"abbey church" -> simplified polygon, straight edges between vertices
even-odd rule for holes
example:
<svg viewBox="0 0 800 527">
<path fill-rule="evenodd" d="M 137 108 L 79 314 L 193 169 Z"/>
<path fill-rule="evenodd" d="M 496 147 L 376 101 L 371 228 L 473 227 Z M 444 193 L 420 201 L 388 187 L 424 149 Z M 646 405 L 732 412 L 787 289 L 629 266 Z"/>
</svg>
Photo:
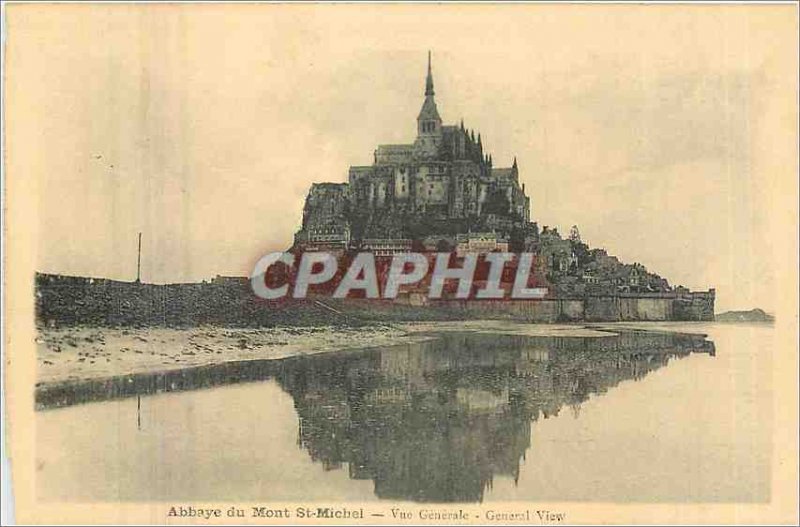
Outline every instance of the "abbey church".
<svg viewBox="0 0 800 527">
<path fill-rule="evenodd" d="M 459 256 L 469 253 L 510 252 L 530 252 L 537 256 L 537 274 L 544 278 L 555 298 L 583 298 L 606 295 L 657 295 L 666 307 L 657 316 L 652 313 L 644 317 L 676 317 L 680 319 L 713 319 L 714 292 L 692 292 L 680 286 L 672 287 L 667 280 L 638 263 L 627 264 L 600 248 L 591 248 L 582 241 L 577 227 L 573 226 L 566 239 L 555 229 L 531 221 L 531 202 L 520 179 L 516 157 L 505 167 L 495 167 L 491 154 L 484 151 L 481 135 L 465 127 L 462 121 L 457 125 L 444 125 L 436 103 L 430 52 L 423 101 L 416 122 L 416 139 L 410 144 L 378 145 L 370 166 L 350 166 L 348 183 L 314 183 L 306 198 L 301 229 L 295 234 L 294 249 L 301 251 L 323 251 L 340 254 L 349 251 L 369 251 L 381 257 L 411 251 L 453 251 Z"/>
<path fill-rule="evenodd" d="M 295 246 L 313 250 L 345 250 L 350 247 L 362 247 L 386 254 L 410 249 L 413 241 L 455 249 L 458 244 L 483 244 L 485 249 L 521 250 L 537 236 L 537 224 L 530 222 L 530 200 L 520 182 L 516 159 L 506 168 L 495 168 L 491 155 L 484 151 L 480 134 L 464 127 L 463 121 L 457 125 L 444 125 L 436 103 L 430 52 L 423 102 L 416 121 L 416 139 L 410 144 L 379 145 L 375 151 L 372 166 L 350 166 L 348 183 L 320 183 L 312 185 L 304 209 L 302 229 L 295 236 Z"/>
</svg>

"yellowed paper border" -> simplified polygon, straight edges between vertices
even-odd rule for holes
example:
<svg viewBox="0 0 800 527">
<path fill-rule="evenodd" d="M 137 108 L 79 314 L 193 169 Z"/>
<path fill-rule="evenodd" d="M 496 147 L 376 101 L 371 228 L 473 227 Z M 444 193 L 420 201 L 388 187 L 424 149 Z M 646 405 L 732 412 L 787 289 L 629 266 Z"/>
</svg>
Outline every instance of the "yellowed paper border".
<svg viewBox="0 0 800 527">
<path fill-rule="evenodd" d="M 568 6 L 508 6 L 509 16 L 526 9 L 575 11 L 576 16 L 602 18 L 620 10 L 646 9 L 654 16 L 665 11 L 739 10 L 752 20 L 752 30 L 772 32 L 776 36 L 770 63 L 763 65 L 775 79 L 768 100 L 764 101 L 764 112 L 772 116 L 769 144 L 752 144 L 761 170 L 771 174 L 769 184 L 759 189 L 760 212 L 768 216 L 768 229 L 761 234 L 775 241 L 773 254 L 767 254 L 779 279 L 776 336 L 776 359 L 774 363 L 774 408 L 772 498 L 769 504 L 700 504 L 678 503 L 648 504 L 563 503 L 423 506 L 403 503 L 402 509 L 418 513 L 410 523 L 391 520 L 391 504 L 383 502 L 362 506 L 370 515 L 363 524 L 421 523 L 418 511 L 435 509 L 466 512 L 467 521 L 434 523 L 492 524 L 485 518 L 487 509 L 521 512 L 540 509 L 565 512 L 569 524 L 767 524 L 789 524 L 798 522 L 798 447 L 797 250 L 798 229 L 797 74 L 797 6 L 699 6 L 677 5 L 666 6 L 572 5 Z M 48 65 L 32 62 L 18 46 L 18 33 L 41 24 L 44 29 L 62 16 L 80 10 L 127 10 L 132 18 L 146 10 L 183 9 L 213 9 L 227 16 L 246 16 L 252 9 L 295 10 L 299 17 L 312 15 L 318 19 L 357 16 L 420 16 L 430 6 L 353 6 L 265 6 L 235 5 L 203 6 L 22 5 L 7 4 L 5 55 L 5 218 L 4 349 L 6 398 L 11 459 L 17 522 L 27 524 L 184 523 L 188 521 L 169 521 L 168 509 L 181 503 L 37 503 L 34 483 L 36 476 L 33 390 L 35 371 L 33 274 L 37 265 L 37 246 L 40 235 L 38 174 L 48 153 L 39 131 L 25 120 L 32 106 L 39 104 L 23 80 Z M 196 523 L 234 523 L 285 524 L 281 518 L 224 518 Z M 238 506 L 319 507 L 320 503 L 278 504 L 234 504 Z M 456 13 L 463 10 L 478 11 L 483 7 L 450 5 L 436 8 Z M 233 503 L 190 503 L 196 507 L 220 508 L 224 513 Z M 304 36 L 287 27 L 285 35 L 301 47 Z M 319 520 L 297 520 L 298 524 L 320 524 Z M 363 523 L 347 519 L 330 524 Z M 360 504 L 347 503 L 348 509 L 360 509 Z M 568 38 L 591 38 L 571 34 Z M 598 22 L 596 31 L 605 31 Z"/>
</svg>

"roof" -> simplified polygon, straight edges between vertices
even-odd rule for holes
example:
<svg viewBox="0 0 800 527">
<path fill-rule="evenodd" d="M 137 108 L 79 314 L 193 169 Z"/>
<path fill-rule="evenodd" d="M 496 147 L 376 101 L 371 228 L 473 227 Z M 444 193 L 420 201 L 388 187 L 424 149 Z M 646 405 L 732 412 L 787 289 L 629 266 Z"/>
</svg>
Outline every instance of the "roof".
<svg viewBox="0 0 800 527">
<path fill-rule="evenodd" d="M 403 238 L 366 238 L 362 239 L 362 243 L 367 246 L 371 245 L 382 244 L 393 244 L 398 245 L 407 246 L 412 244 L 412 240 Z"/>
<path fill-rule="evenodd" d="M 376 164 L 389 164 L 410 162 L 413 157 L 413 145 L 379 145 L 376 151 L 376 155 L 375 160 Z"/>
<path fill-rule="evenodd" d="M 379 151 L 388 152 L 405 152 L 413 150 L 413 144 L 387 144 L 385 145 L 379 145 L 378 148 Z"/>
<path fill-rule="evenodd" d="M 501 178 L 513 178 L 513 167 L 511 168 L 492 168 L 491 173 L 492 177 Z"/>
<path fill-rule="evenodd" d="M 349 183 L 319 182 L 317 183 L 312 183 L 311 190 L 345 190 L 349 187 Z"/>
<path fill-rule="evenodd" d="M 477 240 L 484 238 L 500 241 L 507 241 L 503 238 L 498 237 L 496 232 L 490 231 L 485 232 L 473 232 L 457 234 L 456 238 L 458 241 Z"/>
<path fill-rule="evenodd" d="M 417 119 L 418 121 L 423 120 L 434 120 L 441 121 L 435 101 L 433 95 L 426 96 L 426 97 Z"/>
</svg>

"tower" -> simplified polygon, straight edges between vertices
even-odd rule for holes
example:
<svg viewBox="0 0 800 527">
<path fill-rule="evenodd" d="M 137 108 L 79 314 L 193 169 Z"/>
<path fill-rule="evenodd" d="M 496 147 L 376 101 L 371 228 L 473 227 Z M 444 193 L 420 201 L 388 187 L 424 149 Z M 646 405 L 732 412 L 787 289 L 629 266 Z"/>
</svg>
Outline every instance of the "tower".
<svg viewBox="0 0 800 527">
<path fill-rule="evenodd" d="M 570 240 L 574 242 L 579 243 L 581 242 L 581 238 L 579 230 L 577 226 L 578 225 L 573 225 L 570 230 L 569 239 Z"/>
<path fill-rule="evenodd" d="M 416 143 L 417 149 L 424 155 L 430 155 L 435 154 L 442 137 L 442 121 L 437 108 L 434 96 L 435 95 L 431 61 L 431 54 L 429 50 L 428 55 L 428 65 L 425 92 L 425 99 L 417 119 L 417 125 L 418 135 Z"/>
</svg>

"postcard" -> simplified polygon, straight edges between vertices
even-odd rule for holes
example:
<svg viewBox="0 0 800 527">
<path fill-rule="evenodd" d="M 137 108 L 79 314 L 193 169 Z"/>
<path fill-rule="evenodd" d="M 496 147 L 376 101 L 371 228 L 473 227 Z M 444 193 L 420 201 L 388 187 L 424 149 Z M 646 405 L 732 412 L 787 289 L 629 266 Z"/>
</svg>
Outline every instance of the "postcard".
<svg viewBox="0 0 800 527">
<path fill-rule="evenodd" d="M 8 3 L 4 4 L 4 431 L 13 492 L 5 505 L 21 524 L 184 524 L 365 525 L 798 524 L 798 12 L 796 4 L 416 3 L 403 4 Z"/>
</svg>

